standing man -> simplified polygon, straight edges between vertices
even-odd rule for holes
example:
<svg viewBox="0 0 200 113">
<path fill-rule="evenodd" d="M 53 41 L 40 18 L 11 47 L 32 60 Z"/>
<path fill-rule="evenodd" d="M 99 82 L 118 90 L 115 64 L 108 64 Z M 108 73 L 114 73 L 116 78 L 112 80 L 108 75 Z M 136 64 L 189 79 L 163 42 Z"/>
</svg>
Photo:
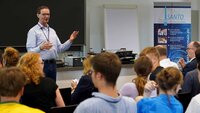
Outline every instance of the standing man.
<svg viewBox="0 0 200 113">
<path fill-rule="evenodd" d="M 160 58 L 160 62 L 159 63 L 161 67 L 165 68 L 170 67 L 174 67 L 178 69 L 178 67 L 177 63 L 171 61 L 167 56 L 167 50 L 166 46 L 162 45 L 158 45 L 154 47 L 158 50 L 158 51 L 160 55 L 159 60 Z"/>
<path fill-rule="evenodd" d="M 135 102 L 132 98 L 126 97 L 121 96 L 118 92 L 116 88 L 116 82 L 121 70 L 121 64 L 120 60 L 116 54 L 107 52 L 103 52 L 94 56 L 94 57 L 91 61 L 92 66 L 91 73 L 92 80 L 94 84 L 95 87 L 98 88 L 99 92 L 95 92 L 91 94 L 95 97 L 93 97 L 86 100 L 79 104 L 74 113 L 137 113 L 136 103 Z"/>
<path fill-rule="evenodd" d="M 29 30 L 28 34 L 27 41 L 26 45 L 27 51 L 37 52 L 40 53 L 44 63 L 44 70 L 46 77 L 49 77 L 56 81 L 56 59 L 58 56 L 58 52 L 63 52 L 68 49 L 71 45 L 73 41 L 77 36 L 79 32 L 80 31 L 74 31 L 66 42 L 62 44 L 61 43 L 54 29 L 50 27 L 49 27 L 48 23 L 50 18 L 50 9 L 46 6 L 39 6 L 37 10 L 37 17 L 39 18 L 39 22 L 33 27 Z"/>
<path fill-rule="evenodd" d="M 199 42 L 195 41 L 193 41 L 189 43 L 186 52 L 187 50 L 187 55 L 189 59 L 189 62 L 186 64 L 183 58 L 180 59 L 178 63 L 179 63 L 182 69 L 182 72 L 184 76 L 184 78 L 187 73 L 188 72 L 193 70 L 197 68 L 197 61 L 195 55 L 195 51 L 196 51 L 199 46 L 200 48 L 200 46 Z"/>
</svg>

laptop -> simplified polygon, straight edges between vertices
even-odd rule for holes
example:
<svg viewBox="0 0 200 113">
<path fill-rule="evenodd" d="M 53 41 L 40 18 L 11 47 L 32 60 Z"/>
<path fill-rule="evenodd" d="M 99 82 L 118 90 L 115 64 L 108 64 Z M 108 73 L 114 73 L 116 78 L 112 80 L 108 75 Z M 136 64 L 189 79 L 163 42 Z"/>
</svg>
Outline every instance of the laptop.
<svg viewBox="0 0 200 113">
<path fill-rule="evenodd" d="M 71 88 L 69 87 L 67 88 L 63 88 L 59 89 L 62 97 L 64 101 L 65 105 L 70 105 L 71 103 Z"/>
</svg>

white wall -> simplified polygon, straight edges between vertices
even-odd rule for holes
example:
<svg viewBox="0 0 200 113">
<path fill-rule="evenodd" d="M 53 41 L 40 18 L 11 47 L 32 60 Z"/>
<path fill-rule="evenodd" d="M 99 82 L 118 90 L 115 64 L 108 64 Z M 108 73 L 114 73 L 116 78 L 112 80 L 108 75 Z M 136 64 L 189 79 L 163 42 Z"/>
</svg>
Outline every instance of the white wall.
<svg viewBox="0 0 200 113">
<path fill-rule="evenodd" d="M 140 48 L 142 49 L 148 45 L 150 46 L 153 45 L 153 21 L 153 0 L 86 0 L 86 52 L 88 52 L 89 48 L 93 48 L 93 51 L 98 52 L 100 52 L 101 49 L 104 48 L 104 25 L 103 27 L 104 20 L 103 22 L 104 15 L 103 4 L 136 4 L 138 7 L 138 12 L 139 26 Z"/>
<path fill-rule="evenodd" d="M 139 47 L 141 50 L 146 47 L 149 46 L 153 46 L 153 4 L 154 0 L 86 0 L 86 51 L 84 52 L 88 52 L 90 49 L 88 48 L 92 48 L 92 50 L 96 52 L 100 52 L 102 48 L 104 48 L 104 29 L 103 23 L 104 23 L 103 19 L 104 17 L 103 12 L 104 12 L 103 8 L 103 4 L 133 4 L 138 6 L 138 14 L 139 24 L 138 22 L 139 28 L 139 33 L 140 41 L 139 43 L 140 47 Z M 192 0 L 192 10 L 199 10 L 200 4 L 200 0 Z M 182 0 L 185 1 L 187 0 Z"/>
</svg>

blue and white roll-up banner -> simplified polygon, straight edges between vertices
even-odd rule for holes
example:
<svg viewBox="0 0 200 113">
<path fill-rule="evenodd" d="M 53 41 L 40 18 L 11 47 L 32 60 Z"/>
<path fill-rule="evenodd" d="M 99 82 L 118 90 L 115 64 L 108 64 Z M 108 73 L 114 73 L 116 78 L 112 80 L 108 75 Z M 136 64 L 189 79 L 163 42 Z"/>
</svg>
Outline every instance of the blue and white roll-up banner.
<svg viewBox="0 0 200 113">
<path fill-rule="evenodd" d="M 184 58 L 185 62 L 186 61 L 188 60 L 187 55 L 186 49 L 188 44 L 191 40 L 191 5 L 185 5 L 183 6 L 179 5 L 175 5 L 172 3 L 166 5 L 165 3 L 162 3 L 162 5 L 158 5 L 154 3 L 154 46 L 159 45 L 165 45 L 167 46 L 168 56 L 172 61 L 177 62 L 180 58 Z"/>
</svg>

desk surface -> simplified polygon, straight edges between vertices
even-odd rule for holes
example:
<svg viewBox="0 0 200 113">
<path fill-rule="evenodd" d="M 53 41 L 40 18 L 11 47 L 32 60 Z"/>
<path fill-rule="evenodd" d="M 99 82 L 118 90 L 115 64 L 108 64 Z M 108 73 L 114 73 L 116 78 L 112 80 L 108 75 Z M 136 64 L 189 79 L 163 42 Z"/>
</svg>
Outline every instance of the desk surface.
<svg viewBox="0 0 200 113">
<path fill-rule="evenodd" d="M 70 71 L 83 70 L 83 67 L 76 67 L 64 66 L 66 67 L 61 67 L 57 68 L 57 71 Z M 122 68 L 133 68 L 133 64 L 122 64 Z"/>
</svg>

